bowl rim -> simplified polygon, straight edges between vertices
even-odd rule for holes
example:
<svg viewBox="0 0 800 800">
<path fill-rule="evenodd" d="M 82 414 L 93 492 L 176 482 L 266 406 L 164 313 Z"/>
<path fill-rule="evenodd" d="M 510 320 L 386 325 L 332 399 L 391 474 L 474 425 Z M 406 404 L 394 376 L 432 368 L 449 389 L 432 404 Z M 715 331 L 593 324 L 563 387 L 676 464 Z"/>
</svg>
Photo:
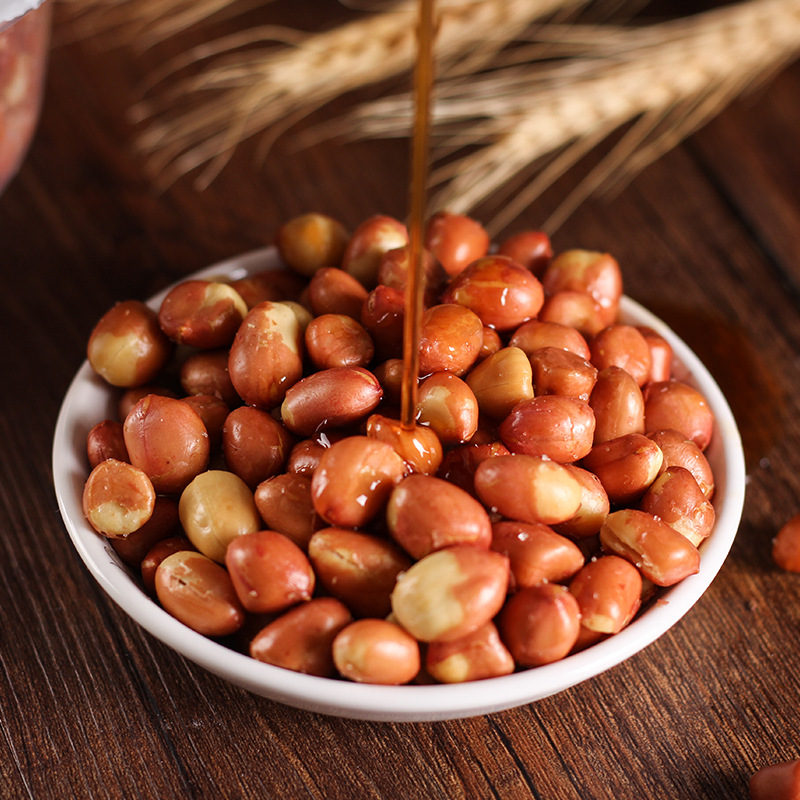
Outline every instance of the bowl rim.
<svg viewBox="0 0 800 800">
<path fill-rule="evenodd" d="M 265 664 L 193 631 L 171 616 L 149 597 L 108 543 L 89 526 L 82 513 L 82 489 L 88 470 L 85 453 L 85 434 L 111 407 L 112 392 L 84 360 L 67 390 L 58 415 L 53 440 L 52 465 L 55 493 L 64 526 L 82 561 L 108 596 L 131 618 L 161 642 L 212 673 L 258 695 L 305 710 L 355 719 L 403 722 L 444 720 L 487 714 L 541 700 L 598 675 L 638 653 L 668 631 L 695 605 L 721 569 L 735 538 L 743 510 L 746 476 L 741 438 L 730 407 L 711 374 L 692 351 L 660 318 L 626 295 L 621 300 L 621 318 L 652 328 L 671 344 L 676 362 L 676 376 L 698 387 L 714 412 L 715 428 L 707 454 L 715 466 L 715 503 L 717 514 L 714 532 L 701 546 L 700 571 L 664 591 L 658 600 L 621 632 L 554 663 L 480 681 L 457 684 L 378 686 L 308 675 Z M 183 278 L 216 278 L 232 280 L 281 265 L 275 247 L 264 247 L 212 265 Z M 171 285 L 146 301 L 156 309 Z"/>
</svg>

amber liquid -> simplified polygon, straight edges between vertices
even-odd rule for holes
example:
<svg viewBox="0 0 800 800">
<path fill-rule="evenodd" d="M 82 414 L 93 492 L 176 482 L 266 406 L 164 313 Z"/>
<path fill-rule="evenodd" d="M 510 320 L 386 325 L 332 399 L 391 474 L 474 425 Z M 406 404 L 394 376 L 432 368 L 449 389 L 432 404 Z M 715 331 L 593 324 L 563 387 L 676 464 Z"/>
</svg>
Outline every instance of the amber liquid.
<svg viewBox="0 0 800 800">
<path fill-rule="evenodd" d="M 404 370 L 401 391 L 401 425 L 408 431 L 415 426 L 420 343 L 423 307 L 424 280 L 423 267 L 423 231 L 425 222 L 429 153 L 430 108 L 433 83 L 433 47 L 435 35 L 434 0 L 419 0 L 419 13 L 417 49 L 414 83 L 414 122 L 412 134 L 409 229 L 409 270 L 406 288 L 403 345 Z"/>
</svg>

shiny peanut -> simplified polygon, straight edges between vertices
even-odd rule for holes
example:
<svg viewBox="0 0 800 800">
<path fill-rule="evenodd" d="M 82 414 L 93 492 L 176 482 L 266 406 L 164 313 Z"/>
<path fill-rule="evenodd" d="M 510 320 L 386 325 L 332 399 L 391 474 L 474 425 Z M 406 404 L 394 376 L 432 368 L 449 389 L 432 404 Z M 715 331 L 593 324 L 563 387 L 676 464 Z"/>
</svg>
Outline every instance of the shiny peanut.
<svg viewBox="0 0 800 800">
<path fill-rule="evenodd" d="M 399 577 L 392 595 L 392 611 L 400 625 L 419 641 L 428 642 L 457 640 L 476 630 L 495 616 L 502 606 L 506 596 L 509 578 L 509 565 L 507 557 L 495 552 L 470 545 L 456 545 L 432 553 L 416 562 Z"/>
<path fill-rule="evenodd" d="M 379 414 L 373 414 L 368 419 L 366 425 L 366 436 L 389 443 L 403 460 L 409 472 L 431 475 L 435 474 L 439 468 L 443 459 L 443 448 L 438 436 L 433 429 L 424 425 L 417 425 L 407 428 L 399 421 Z"/>
<path fill-rule="evenodd" d="M 314 318 L 306 327 L 304 336 L 307 354 L 318 369 L 326 369 L 334 367 L 365 366 L 372 360 L 375 348 L 372 339 L 361 323 L 349 316 L 337 314 L 326 314 Z"/>
<path fill-rule="evenodd" d="M 173 345 L 158 324 L 157 313 L 140 301 L 130 300 L 118 303 L 106 312 L 96 324 L 90 335 L 87 347 L 87 357 L 90 365 L 109 384 L 120 387 L 138 386 L 152 381 L 165 366 L 173 352 Z"/>
<path fill-rule="evenodd" d="M 458 444 L 470 440 L 477 430 L 480 411 L 477 399 L 467 383 L 462 379 L 449 372 L 438 372 L 428 376 L 419 385 L 417 395 L 417 420 L 420 424 L 430 426 L 444 445 Z"/>
<path fill-rule="evenodd" d="M 128 463 L 108 458 L 96 466 L 91 472 L 84 485 L 82 499 L 83 512 L 91 526 L 98 532 L 110 538 L 127 536 L 143 526 L 151 517 L 155 503 L 156 493 L 150 478 L 143 470 Z"/>
<path fill-rule="evenodd" d="M 410 244 L 386 252 L 382 255 L 377 274 L 378 286 L 382 285 L 399 291 L 405 294 L 410 268 Z M 423 305 L 427 307 L 435 302 L 447 280 L 448 276 L 438 259 L 428 250 L 422 250 Z"/>
<path fill-rule="evenodd" d="M 530 357 L 536 350 L 546 347 L 556 347 L 573 353 L 585 360 L 590 359 L 590 349 L 585 337 L 574 327 L 556 322 L 535 319 L 527 322 L 518 327 L 512 334 L 508 345 L 521 348 Z"/>
<path fill-rule="evenodd" d="M 581 488 L 578 482 L 561 464 L 535 456 L 515 454 L 490 458 L 478 465 L 474 478 L 475 493 L 485 505 L 508 519 L 534 523 L 555 524 L 572 518 L 579 508 L 581 499 Z"/>
<path fill-rule="evenodd" d="M 420 338 L 419 368 L 421 376 L 425 376 L 435 372 L 448 371 L 458 376 L 463 375 L 475 362 L 482 347 L 483 333 L 483 324 L 477 314 L 464 306 L 455 304 L 441 304 L 427 309 L 423 315 Z"/>
<path fill-rule="evenodd" d="M 155 577 L 155 588 L 159 601 L 165 610 L 181 622 L 199 633 L 209 636 L 223 636 L 232 634 L 244 624 L 245 613 L 238 599 L 227 571 L 217 563 L 199 552 L 181 550 L 165 558 L 158 566 Z"/>
<path fill-rule="evenodd" d="M 121 461 L 128 462 L 129 458 L 126 446 L 124 441 L 123 426 L 119 420 L 105 419 L 92 427 L 87 435 L 86 444 L 86 451 L 89 464 L 93 468 L 106 459 L 111 458 Z"/>
<path fill-rule="evenodd" d="M 230 412 L 225 421 L 222 433 L 222 448 L 227 468 L 242 478 L 252 490 L 264 480 L 282 471 L 287 461 L 290 450 L 295 440 L 282 424 L 265 411 L 249 406 L 242 406 Z"/>
<path fill-rule="evenodd" d="M 513 657 L 501 640 L 495 624 L 490 621 L 466 636 L 457 640 L 448 642 L 432 642 L 426 647 L 425 662 L 426 671 L 436 680 L 443 683 L 459 683 L 496 677 L 511 674 L 515 667 Z"/>
<path fill-rule="evenodd" d="M 312 277 L 321 267 L 339 267 L 350 235 L 340 221 L 324 214 L 311 212 L 294 217 L 280 226 L 276 235 L 275 243 L 281 257 L 295 272 L 307 278 Z"/>
<path fill-rule="evenodd" d="M 481 258 L 471 263 L 449 283 L 442 296 L 443 303 L 456 303 L 469 308 L 476 313 L 484 325 L 502 332 L 512 330 L 537 315 L 544 301 L 544 294 L 540 281 L 528 270 L 507 257 L 496 255 Z"/>
<path fill-rule="evenodd" d="M 385 442 L 363 436 L 351 436 L 336 442 L 322 454 L 319 464 L 312 477 L 312 498 L 316 512 L 332 526 L 355 528 L 366 525 L 382 510 L 394 486 L 405 475 L 405 464 L 393 447 Z"/>
<path fill-rule="evenodd" d="M 584 291 L 563 290 L 547 296 L 538 317 L 542 321 L 573 327 L 585 337 L 591 337 L 598 333 L 614 320 L 616 311 L 612 309 L 604 309 L 592 295 Z"/>
<path fill-rule="evenodd" d="M 391 594 L 399 574 L 410 567 L 412 562 L 408 555 L 395 543 L 383 537 L 369 533 L 335 528 L 323 528 L 313 534 L 309 542 L 308 554 L 320 582 L 327 592 L 340 600 L 358 617 L 384 617 L 391 612 Z"/>
<path fill-rule="evenodd" d="M 648 432 L 671 428 L 679 431 L 696 444 L 701 451 L 706 449 L 713 436 L 714 416 L 704 396 L 696 389 L 686 383 L 676 380 L 650 384 L 644 389 L 645 412 L 645 427 Z"/>
<path fill-rule="evenodd" d="M 644 416 L 644 399 L 641 389 L 633 376 L 621 367 L 613 365 L 599 371 L 588 401 L 594 413 L 595 419 L 594 443 L 598 444 L 621 436 L 634 433 L 641 434 L 645 433 Z"/>
<path fill-rule="evenodd" d="M 369 371 L 360 367 L 335 367 L 313 373 L 303 378 L 287 390 L 281 409 L 281 418 L 284 424 L 292 433 L 307 437 L 314 435 L 323 430 L 350 427 L 363 420 L 377 407 L 382 397 L 382 388 L 377 378 Z"/>
<path fill-rule="evenodd" d="M 476 398 L 481 413 L 496 420 L 504 419 L 518 402 L 532 398 L 534 394 L 531 363 L 523 350 L 515 347 L 505 347 L 484 359 L 470 370 L 465 379 Z"/>
<path fill-rule="evenodd" d="M 181 400 L 158 395 L 148 395 L 137 403 L 127 416 L 123 426 L 124 440 L 131 462 L 146 473 L 158 493 L 176 493 L 182 491 L 189 482 L 207 467 L 210 454 L 210 444 L 209 437 L 201 418 L 195 410 Z"/>
<path fill-rule="evenodd" d="M 563 291 L 579 291 L 589 293 L 609 317 L 607 324 L 611 324 L 622 292 L 622 274 L 618 263 L 614 257 L 606 253 L 577 249 L 565 250 L 553 259 L 544 274 L 542 280 L 546 292 L 551 295 Z"/>
<path fill-rule="evenodd" d="M 427 249 L 436 257 L 450 277 L 460 274 L 469 264 L 486 255 L 490 243 L 488 233 L 478 221 L 467 216 L 441 210 L 430 217 L 425 227 L 424 242 Z"/>
<path fill-rule="evenodd" d="M 554 347 L 545 347 L 537 350 L 530 355 L 533 388 L 536 396 L 552 394 L 573 397 L 586 402 L 589 398 L 597 378 L 598 371 L 590 362 L 567 350 Z"/>
<path fill-rule="evenodd" d="M 569 590 L 576 597 L 580 611 L 582 626 L 592 631 L 607 634 L 616 634 L 632 620 L 640 606 L 642 589 L 642 578 L 637 568 L 628 561 L 616 555 L 606 555 L 590 561 L 573 577 L 569 584 Z"/>
<path fill-rule="evenodd" d="M 262 524 L 254 500 L 253 493 L 244 481 L 233 473 L 223 470 L 209 470 L 198 475 L 182 492 L 179 501 L 179 515 L 184 531 L 197 550 L 215 561 L 222 563 L 228 546 L 237 536 L 259 530 Z"/>
<path fill-rule="evenodd" d="M 228 349 L 216 349 L 197 352 L 192 354 L 182 363 L 179 376 L 182 388 L 187 395 L 212 395 L 222 400 L 231 408 L 238 406 L 242 401 L 233 385 L 228 368 L 229 354 Z"/>
<path fill-rule="evenodd" d="M 376 358 L 380 360 L 402 357 L 403 343 L 403 332 L 405 312 L 405 296 L 402 290 L 378 284 L 368 295 L 361 306 L 360 319 L 361 323 L 373 341 Z"/>
<path fill-rule="evenodd" d="M 653 482 L 659 473 L 663 459 L 663 455 L 659 447 L 654 442 L 643 435 L 633 433 L 595 445 L 592 450 L 583 460 L 582 465 L 599 477 L 612 505 L 626 505 L 638 500 Z"/>
<path fill-rule="evenodd" d="M 368 294 L 367 289 L 354 277 L 341 269 L 333 267 L 323 267 L 317 271 L 311 280 L 308 287 L 308 302 L 314 314 L 318 316 L 329 313 L 346 315 L 358 320 L 361 314 L 361 308 Z"/>
<path fill-rule="evenodd" d="M 554 529 L 559 533 L 574 539 L 583 540 L 596 535 L 599 531 L 610 509 L 610 502 L 606 491 L 601 481 L 595 474 L 573 464 L 564 464 L 565 469 L 578 481 L 581 488 L 581 499 L 578 509 L 570 519 L 554 525 Z"/>
<path fill-rule="evenodd" d="M 334 441 L 344 438 L 344 435 L 339 435 L 332 432 L 322 432 L 315 437 L 301 440 L 295 444 L 290 452 L 287 464 L 287 472 L 311 476 L 318 465 L 321 457 Z"/>
<path fill-rule="evenodd" d="M 650 350 L 651 360 L 651 366 L 647 383 L 653 383 L 669 380 L 672 376 L 672 369 L 674 356 L 672 346 L 661 334 L 647 326 L 636 326 L 644 338 Z"/>
<path fill-rule="evenodd" d="M 294 671 L 321 677 L 333 677 L 336 672 L 333 660 L 332 649 L 334 638 L 352 619 L 350 612 L 340 601 L 329 597 L 319 597 L 290 609 L 268 624 L 253 638 L 249 650 L 251 656 L 257 660 Z"/>
<path fill-rule="evenodd" d="M 383 619 L 360 619 L 349 624 L 336 635 L 332 649 L 335 666 L 342 677 L 355 682 L 385 685 L 399 685 L 406 684 L 413 680 L 419 672 L 421 663 L 419 643 L 398 625 Z"/>
<path fill-rule="evenodd" d="M 249 309 L 241 295 L 230 285 L 216 281 L 195 279 L 182 281 L 169 291 L 160 305 L 158 315 L 159 325 L 167 336 L 178 344 L 205 349 L 229 346 Z"/>
<path fill-rule="evenodd" d="M 657 443 L 661 449 L 664 456 L 662 470 L 675 466 L 681 466 L 687 469 L 692 473 L 706 498 L 711 499 L 714 493 L 715 481 L 712 469 L 705 455 L 696 444 L 682 433 L 673 429 L 665 429 L 648 433 L 648 437 Z"/>
<path fill-rule="evenodd" d="M 529 270 L 540 279 L 551 262 L 553 255 L 552 245 L 549 236 L 542 231 L 523 231 L 507 238 L 500 243 L 497 252 L 501 255 L 508 256 Z"/>
<path fill-rule="evenodd" d="M 711 534 L 715 520 L 715 508 L 703 493 L 693 475 L 683 467 L 670 467 L 661 473 L 654 481 L 641 500 L 639 508 L 659 518 L 684 535 L 697 547 Z"/>
<path fill-rule="evenodd" d="M 274 408 L 282 402 L 287 390 L 301 378 L 303 372 L 300 328 L 295 313 L 285 304 L 266 301 L 250 309 L 238 331 L 229 352 L 228 369 L 231 381 L 236 391 L 247 404 L 267 410 Z"/>
<path fill-rule="evenodd" d="M 258 512 L 268 528 L 284 534 L 303 550 L 307 550 L 308 543 L 316 528 L 316 517 L 311 496 L 311 478 L 305 475 L 287 472 L 267 479 L 257 486 L 254 495 L 254 499 Z"/>
<path fill-rule="evenodd" d="M 498 626 L 502 640 L 518 665 L 525 667 L 540 666 L 557 661 L 569 654 L 577 641 L 580 630 L 580 613 L 577 601 L 566 587 L 558 584 L 545 583 L 523 589 L 513 595 L 507 602 L 498 619 Z"/>
<path fill-rule="evenodd" d="M 650 349 L 643 335 L 635 326 L 618 323 L 603 329 L 590 340 L 591 360 L 599 371 L 616 365 L 628 372 L 634 379 L 640 388 L 648 381 L 652 363 Z"/>
<path fill-rule="evenodd" d="M 670 586 L 699 571 L 700 557 L 698 550 L 687 538 L 664 522 L 643 511 L 635 509 L 622 509 L 609 514 L 600 531 L 600 540 L 605 551 L 619 556 L 629 561 L 641 571 L 642 576 L 657 586 Z"/>
<path fill-rule="evenodd" d="M 289 538 L 278 532 L 267 530 L 261 530 L 243 534 L 231 541 L 226 550 L 225 563 L 238 598 L 247 612 L 265 614 L 278 613 L 298 603 L 311 600 L 316 584 L 316 576 L 309 560 L 303 551 Z"/>
<path fill-rule="evenodd" d="M 800 572 L 800 514 L 796 514 L 786 521 L 780 528 L 772 543 L 771 555 L 776 566 L 783 570 L 791 572 Z"/>
<path fill-rule="evenodd" d="M 347 244 L 342 261 L 342 269 L 355 278 L 361 284 L 369 289 L 376 285 L 378 271 L 382 257 L 385 253 L 408 244 L 409 240 L 408 230 L 404 224 L 387 215 L 374 215 L 361 223 L 354 231 Z"/>
<path fill-rule="evenodd" d="M 512 453 L 545 457 L 561 463 L 569 463 L 581 459 L 590 452 L 593 444 L 595 423 L 594 414 L 589 404 L 579 399 L 555 395 L 547 395 L 519 402 L 498 428 L 499 437 Z"/>
<path fill-rule="evenodd" d="M 527 523 L 507 520 L 494 523 L 492 527 L 492 549 L 509 557 L 511 574 L 510 590 L 514 591 L 546 582 L 560 583 L 574 576 L 584 566 L 584 557 L 577 545 L 548 526 L 541 523 Z"/>
<path fill-rule="evenodd" d="M 471 544 L 486 548 L 492 540 L 492 529 L 488 514 L 481 504 L 464 490 L 440 478 L 422 475 L 411 475 L 403 480 L 393 489 L 388 502 L 386 513 L 387 526 L 392 537 L 404 550 L 417 560 L 434 551 L 456 544 Z"/>
</svg>

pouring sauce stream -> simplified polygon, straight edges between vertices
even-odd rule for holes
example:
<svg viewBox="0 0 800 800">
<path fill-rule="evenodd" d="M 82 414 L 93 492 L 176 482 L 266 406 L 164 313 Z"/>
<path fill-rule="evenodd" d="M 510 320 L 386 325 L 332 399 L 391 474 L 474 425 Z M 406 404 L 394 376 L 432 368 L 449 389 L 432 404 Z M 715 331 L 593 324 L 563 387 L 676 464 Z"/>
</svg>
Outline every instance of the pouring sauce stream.
<svg viewBox="0 0 800 800">
<path fill-rule="evenodd" d="M 418 376 L 424 285 L 424 248 L 423 235 L 426 207 L 426 195 L 429 161 L 430 108 L 433 82 L 433 47 L 435 35 L 434 0 L 419 0 L 419 10 L 417 51 L 414 80 L 414 118 L 411 161 L 409 231 L 409 269 L 406 288 L 403 339 L 403 378 L 401 388 L 401 426 L 410 431 L 415 426 Z"/>
</svg>

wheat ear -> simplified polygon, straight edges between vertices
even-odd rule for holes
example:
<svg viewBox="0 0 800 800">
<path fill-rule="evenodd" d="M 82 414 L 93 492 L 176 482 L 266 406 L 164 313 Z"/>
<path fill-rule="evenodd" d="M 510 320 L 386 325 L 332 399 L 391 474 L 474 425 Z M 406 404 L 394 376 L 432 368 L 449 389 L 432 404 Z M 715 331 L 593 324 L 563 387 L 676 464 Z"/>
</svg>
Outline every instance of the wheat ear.
<svg viewBox="0 0 800 800">
<path fill-rule="evenodd" d="M 151 121 L 138 142 L 157 170 L 168 170 L 173 177 L 205 165 L 200 182 L 210 181 L 242 140 L 260 132 L 275 137 L 285 126 L 345 92 L 391 78 L 409 70 L 415 56 L 417 0 L 402 0 L 396 6 L 319 34 L 305 36 L 296 46 L 264 51 L 252 49 L 214 59 L 206 70 L 174 86 L 164 99 L 167 109 L 180 99 L 200 101 L 194 107 L 161 113 L 152 107 L 143 109 Z M 579 5 L 582 0 L 445 0 L 438 5 L 439 25 L 436 54 L 452 72 L 476 70 L 535 20 L 562 9 Z M 206 57 L 204 49 L 186 55 L 182 63 Z M 216 54 L 225 51 L 228 41 L 215 44 Z M 229 41 L 231 48 L 238 46 L 241 36 Z M 250 39 L 257 40 L 258 30 L 248 33 Z M 275 31 L 267 29 L 264 36 L 271 37 Z"/>
<path fill-rule="evenodd" d="M 736 96 L 774 73 L 795 57 L 800 49 L 800 0 L 752 0 L 689 18 L 640 29 L 582 31 L 592 36 L 589 54 L 568 64 L 530 72 L 529 81 L 520 72 L 515 73 L 517 95 L 506 93 L 507 110 L 494 109 L 495 119 L 475 119 L 484 97 L 502 76 L 488 76 L 485 88 L 479 79 L 459 86 L 460 96 L 442 100 L 435 113 L 437 124 L 461 127 L 461 138 L 486 146 L 445 166 L 432 178 L 445 184 L 431 204 L 465 213 L 511 186 L 514 178 L 524 174 L 537 159 L 555 153 L 555 159 L 527 187 L 511 195 L 500 213 L 487 225 L 495 231 L 502 229 L 586 152 L 588 143 L 594 144 L 627 123 L 635 123 L 609 154 L 544 225 L 555 230 L 584 197 L 629 178 L 707 121 Z M 559 32 L 567 38 L 582 36 L 579 28 Z"/>
</svg>

